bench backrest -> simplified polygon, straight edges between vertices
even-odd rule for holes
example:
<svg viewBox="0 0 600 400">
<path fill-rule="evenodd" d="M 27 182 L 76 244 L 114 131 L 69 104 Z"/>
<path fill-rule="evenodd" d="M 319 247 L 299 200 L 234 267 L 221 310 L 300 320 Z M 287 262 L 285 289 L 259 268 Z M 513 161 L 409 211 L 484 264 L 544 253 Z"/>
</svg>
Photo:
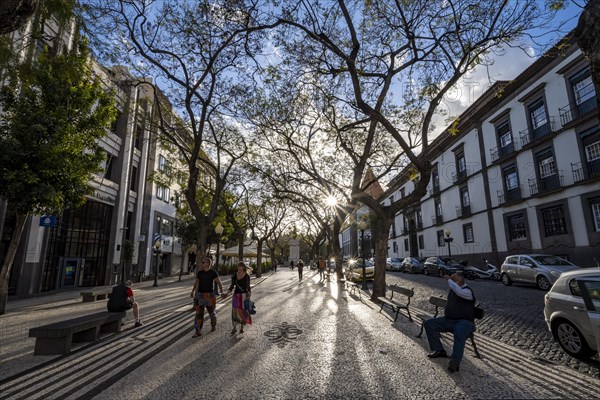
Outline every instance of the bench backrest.
<svg viewBox="0 0 600 400">
<path fill-rule="evenodd" d="M 391 296 L 393 296 L 394 292 L 397 293 L 404 295 L 410 298 L 410 297 L 414 296 L 414 289 L 409 289 L 401 287 L 397 285 L 389 285 L 388 288 L 392 291 Z"/>
</svg>

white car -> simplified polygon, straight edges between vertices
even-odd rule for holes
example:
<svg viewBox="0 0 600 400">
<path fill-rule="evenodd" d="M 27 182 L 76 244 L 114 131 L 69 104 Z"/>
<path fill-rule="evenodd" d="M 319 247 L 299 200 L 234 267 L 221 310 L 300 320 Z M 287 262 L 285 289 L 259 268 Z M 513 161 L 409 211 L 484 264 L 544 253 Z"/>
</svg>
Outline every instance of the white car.
<svg viewBox="0 0 600 400">
<path fill-rule="evenodd" d="M 403 269 L 402 264 L 402 260 L 399 258 L 387 258 L 386 263 L 386 269 L 394 271 L 400 271 Z"/>
<path fill-rule="evenodd" d="M 586 268 L 563 273 L 545 296 L 544 318 L 554 338 L 565 352 L 576 358 L 585 359 L 598 352 L 600 337 L 600 329 L 599 325 L 600 315 L 600 268 Z M 587 309 L 582 291 L 582 284 L 587 293 L 588 300 Z"/>
</svg>

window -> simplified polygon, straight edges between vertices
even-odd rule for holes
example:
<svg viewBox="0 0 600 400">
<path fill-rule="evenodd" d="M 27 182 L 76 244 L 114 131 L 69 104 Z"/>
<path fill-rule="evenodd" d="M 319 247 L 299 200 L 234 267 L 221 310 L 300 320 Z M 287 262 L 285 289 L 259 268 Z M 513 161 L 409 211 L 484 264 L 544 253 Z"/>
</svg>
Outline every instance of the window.
<svg viewBox="0 0 600 400">
<path fill-rule="evenodd" d="M 566 218 L 565 217 L 563 206 L 558 206 L 554 207 L 548 208 L 542 210 L 542 217 L 544 226 L 545 236 L 553 236 L 567 234 Z"/>
<path fill-rule="evenodd" d="M 513 165 L 510 166 L 503 169 L 504 181 L 505 187 L 507 191 L 510 191 L 518 188 L 519 184 L 518 182 L 518 178 L 516 169 L 517 168 Z"/>
<path fill-rule="evenodd" d="M 586 158 L 588 162 L 591 162 L 600 159 L 600 141 L 596 141 L 596 142 L 590 144 L 585 147 Z"/>
<path fill-rule="evenodd" d="M 461 203 L 462 207 L 466 207 L 470 206 L 470 199 L 469 194 L 468 187 L 464 186 L 466 187 L 464 187 L 460 189 Z"/>
<path fill-rule="evenodd" d="M 424 237 L 423 235 L 419 235 L 418 238 L 418 243 L 419 249 L 423 249 L 425 248 L 424 241 Z"/>
<path fill-rule="evenodd" d="M 439 178 L 438 168 L 436 167 L 435 167 L 432 172 L 432 183 L 433 191 L 439 191 L 440 187 Z"/>
<path fill-rule="evenodd" d="M 408 252 L 409 250 L 409 241 L 408 239 L 404 239 L 404 251 Z"/>
<path fill-rule="evenodd" d="M 554 156 L 552 154 L 548 154 L 545 158 L 538 159 L 538 164 L 539 168 L 540 178 L 546 178 L 553 175 L 557 173 L 556 165 L 554 160 Z"/>
<path fill-rule="evenodd" d="M 417 222 L 418 228 L 421 229 L 423 224 L 422 217 L 422 213 L 420 209 L 416 212 Z"/>
<path fill-rule="evenodd" d="M 443 230 L 439 230 L 436 232 L 438 245 L 439 247 L 443 247 L 445 245 L 444 238 L 444 234 Z"/>
<path fill-rule="evenodd" d="M 159 185 L 158 185 L 156 189 L 157 189 L 156 193 L 156 197 L 159 199 L 164 199 L 165 193 L 164 195 L 164 190 L 165 188 Z"/>
<path fill-rule="evenodd" d="M 134 147 L 140 151 L 142 146 L 141 146 L 143 139 L 143 129 L 141 125 L 137 125 L 136 128 L 134 140 Z"/>
<path fill-rule="evenodd" d="M 533 129 L 539 128 L 547 124 L 548 121 L 546 113 L 544 104 L 542 100 L 538 100 L 538 101 L 529 106 L 529 111 L 531 122 Z"/>
<path fill-rule="evenodd" d="M 463 225 L 463 231 L 464 243 L 470 243 L 474 242 L 473 226 L 472 223 L 467 224 Z"/>
<path fill-rule="evenodd" d="M 158 167 L 159 171 L 164 172 L 167 170 L 168 166 L 168 162 L 166 158 L 164 156 L 160 155 L 159 156 L 159 163 Z"/>
<path fill-rule="evenodd" d="M 392 242 L 393 244 L 393 252 L 397 254 L 398 252 L 398 245 L 396 241 Z"/>
<path fill-rule="evenodd" d="M 512 144 L 512 135 L 510 130 L 510 126 L 508 121 L 505 121 L 502 123 L 496 128 L 498 137 L 499 137 L 500 145 L 501 148 L 505 148 L 510 145 Z"/>
<path fill-rule="evenodd" d="M 590 69 L 586 68 L 585 70 L 581 71 L 572 78 L 571 79 L 571 83 L 574 97 L 576 105 L 580 105 L 588 100 L 592 99 L 596 95 L 594 86 L 592 80 Z"/>
<path fill-rule="evenodd" d="M 465 158 L 464 153 L 458 153 L 456 157 L 457 168 L 457 172 L 460 174 L 465 174 L 466 172 L 466 162 Z"/>
<path fill-rule="evenodd" d="M 134 192 L 138 191 L 137 190 L 137 175 L 138 177 L 137 167 L 133 166 L 132 165 L 131 173 L 130 186 L 130 190 Z"/>
<path fill-rule="evenodd" d="M 111 154 L 107 152 L 106 153 L 105 169 L 104 178 L 111 180 L 115 180 L 113 178 L 113 174 L 115 157 Z"/>
<path fill-rule="evenodd" d="M 436 199 L 435 200 L 435 209 L 436 217 L 441 217 L 442 215 L 442 205 L 441 200 L 442 199 L 438 198 Z"/>
<path fill-rule="evenodd" d="M 406 197 L 405 196 L 405 188 L 401 188 L 400 191 L 400 198 Z"/>
<path fill-rule="evenodd" d="M 527 239 L 527 234 L 525 222 L 525 218 L 523 214 L 519 214 L 517 215 L 511 216 L 507 218 L 508 232 L 510 241 L 524 240 Z"/>
<path fill-rule="evenodd" d="M 600 232 L 600 198 L 592 198 L 594 199 L 590 199 L 590 203 L 592 218 L 593 225 L 596 232 Z"/>
</svg>

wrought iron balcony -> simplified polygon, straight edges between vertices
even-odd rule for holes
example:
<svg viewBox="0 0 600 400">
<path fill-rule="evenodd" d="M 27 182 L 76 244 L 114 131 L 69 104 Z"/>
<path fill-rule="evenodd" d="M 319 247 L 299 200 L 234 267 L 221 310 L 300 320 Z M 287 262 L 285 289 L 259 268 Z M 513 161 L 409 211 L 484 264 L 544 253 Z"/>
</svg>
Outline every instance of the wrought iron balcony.
<svg viewBox="0 0 600 400">
<path fill-rule="evenodd" d="M 600 177 L 600 158 L 583 164 L 581 163 L 571 163 L 571 166 L 573 177 L 574 182 L 578 182 L 588 178 Z"/>
<path fill-rule="evenodd" d="M 471 214 L 471 210 L 470 205 L 466 205 L 468 206 L 456 206 L 456 212 L 457 218 L 459 218 L 467 216 Z"/>
<path fill-rule="evenodd" d="M 465 169 L 465 170 L 457 172 L 452 173 L 452 182 L 455 183 L 460 180 L 466 178 L 467 174 L 467 169 Z"/>
<path fill-rule="evenodd" d="M 422 230 L 423 228 L 423 222 L 420 220 L 418 220 L 416 224 L 417 226 L 417 230 Z"/>
<path fill-rule="evenodd" d="M 524 147 L 529 144 L 555 131 L 555 124 L 553 116 L 549 116 L 547 123 L 536 128 L 529 128 L 524 130 L 520 132 L 521 146 Z"/>
<path fill-rule="evenodd" d="M 546 178 L 534 179 L 530 179 L 528 182 L 531 196 L 535 195 L 556 189 L 564 186 L 564 179 L 561 171 L 557 171 L 559 172 Z"/>
<path fill-rule="evenodd" d="M 583 97 L 587 97 L 593 93 L 593 96 L 578 104 L 569 104 L 559 109 L 559 113 L 562 126 L 566 125 L 569 123 L 594 110 L 598 107 L 597 97 L 593 83 L 591 83 L 580 90 L 579 95 Z"/>
<path fill-rule="evenodd" d="M 490 151 L 491 161 L 494 162 L 501 158 L 513 153 L 518 150 L 519 150 L 519 146 L 517 146 L 517 143 L 513 141 L 507 145 L 502 147 L 494 147 L 490 149 Z"/>
<path fill-rule="evenodd" d="M 523 196 L 522 190 L 520 187 L 506 191 L 502 190 L 497 191 L 498 201 L 499 204 L 503 204 L 518 200 L 519 200 L 524 197 Z"/>
<path fill-rule="evenodd" d="M 441 215 L 431 216 L 433 226 L 434 225 L 439 225 L 443 224 L 443 216 Z"/>
</svg>

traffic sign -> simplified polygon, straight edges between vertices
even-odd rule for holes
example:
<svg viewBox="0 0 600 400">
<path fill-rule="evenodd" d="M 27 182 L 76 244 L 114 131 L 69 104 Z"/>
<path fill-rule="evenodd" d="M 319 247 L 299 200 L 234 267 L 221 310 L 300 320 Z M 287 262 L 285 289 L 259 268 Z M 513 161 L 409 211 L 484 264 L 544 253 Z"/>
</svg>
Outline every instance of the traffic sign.
<svg viewBox="0 0 600 400">
<path fill-rule="evenodd" d="M 39 225 L 43 227 L 55 227 L 56 225 L 56 217 L 54 216 L 41 216 Z"/>
</svg>

